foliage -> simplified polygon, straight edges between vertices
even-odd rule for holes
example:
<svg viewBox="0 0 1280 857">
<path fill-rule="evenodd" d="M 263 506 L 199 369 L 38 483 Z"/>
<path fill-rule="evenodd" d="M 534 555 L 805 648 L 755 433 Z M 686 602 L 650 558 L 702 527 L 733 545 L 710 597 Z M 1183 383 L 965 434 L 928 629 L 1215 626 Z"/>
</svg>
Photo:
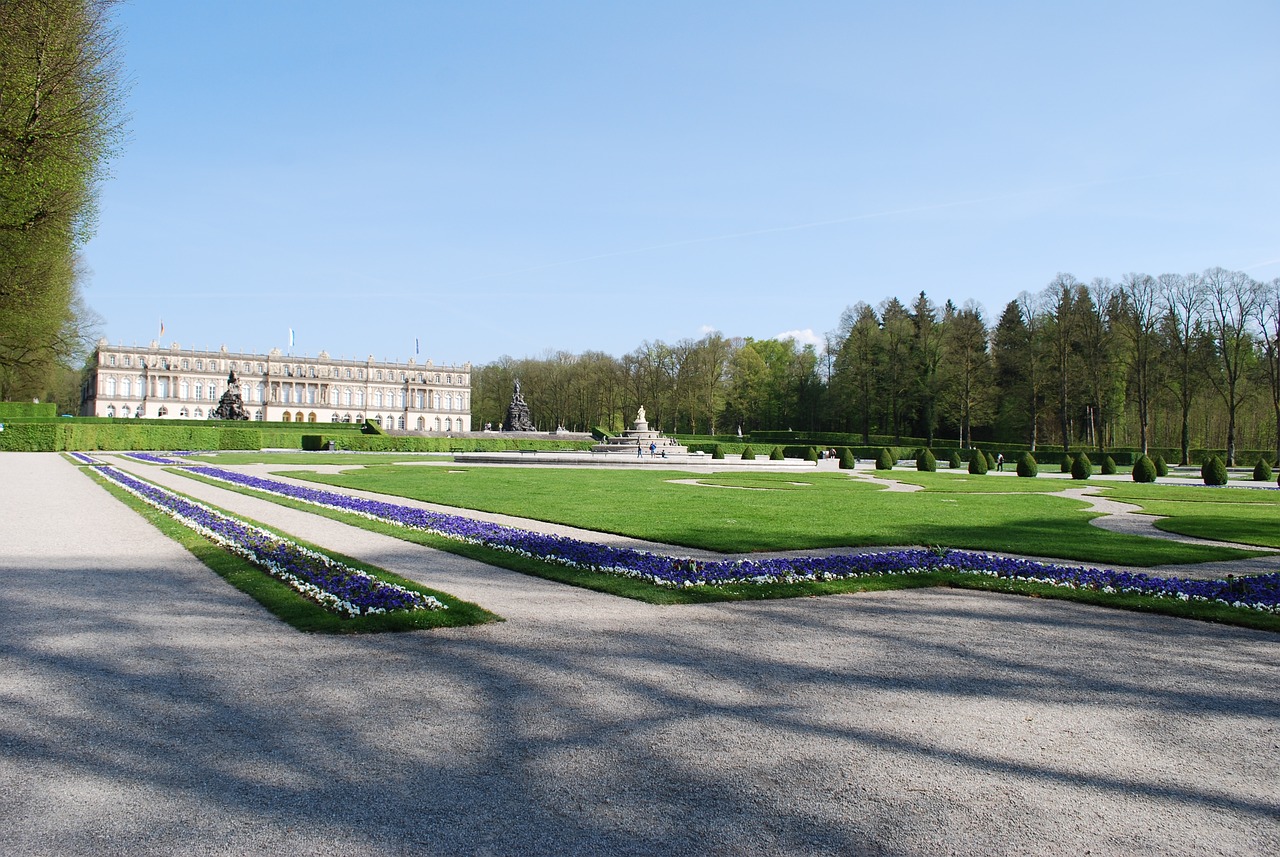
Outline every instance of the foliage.
<svg viewBox="0 0 1280 857">
<path fill-rule="evenodd" d="M 713 446 L 712 457 L 715 460 L 722 460 L 725 458 L 725 454 L 723 445 L 718 443 Z"/>
<path fill-rule="evenodd" d="M 1073 465 L 1075 460 L 1075 456 L 1068 454 L 1062 457 L 1060 461 L 1060 472 L 1065 473 L 1071 473 Z"/>
<path fill-rule="evenodd" d="M 962 467 L 963 462 L 959 452 L 957 449 L 952 448 L 948 452 L 948 467 L 952 469 L 958 469 Z"/>
<path fill-rule="evenodd" d="M 756 456 L 754 451 L 750 445 L 745 445 L 739 457 L 743 460 L 754 460 Z"/>
<path fill-rule="evenodd" d="M 1109 454 L 1104 454 L 1100 464 L 1100 472 L 1104 475 L 1114 475 L 1117 471 L 1115 459 Z"/>
<path fill-rule="evenodd" d="M 1078 480 L 1085 480 L 1089 478 L 1093 475 L 1093 464 L 1087 454 L 1082 451 L 1076 455 L 1071 465 L 1070 473 L 1073 479 Z"/>
<path fill-rule="evenodd" d="M 771 460 L 785 460 L 785 455 L 782 446 L 774 446 L 770 453 L 769 458 Z"/>
<path fill-rule="evenodd" d="M 1201 471 L 1202 479 L 1205 485 L 1216 486 L 1226 485 L 1228 481 L 1228 474 L 1226 466 L 1222 459 L 1213 454 L 1202 464 Z"/>
<path fill-rule="evenodd" d="M 1168 466 L 1165 459 L 1162 455 L 1158 454 L 1152 460 L 1155 470 L 1156 476 L 1160 478 L 1164 478 L 1168 476 Z"/>
<path fill-rule="evenodd" d="M 1035 458 L 1030 452 L 1020 454 L 1016 467 L 1016 472 L 1019 477 L 1033 478 L 1038 475 L 1038 465 Z"/>
<path fill-rule="evenodd" d="M 819 457 L 817 449 L 814 447 L 810 446 L 805 449 L 804 460 L 811 462 L 815 462 L 819 461 Z"/>
<path fill-rule="evenodd" d="M 1254 468 L 1252 477 L 1254 481 L 1270 481 L 1272 477 L 1272 468 L 1266 458 L 1259 458 Z"/>
<path fill-rule="evenodd" d="M 968 472 L 973 475 L 985 475 L 989 469 L 987 457 L 981 449 L 973 449 L 968 466 Z"/>
<path fill-rule="evenodd" d="M 58 417 L 57 405 L 53 403 L 9 402 L 0 402 L 0 421 L 22 418 L 54 419 Z"/>
<path fill-rule="evenodd" d="M 935 456 L 930 449 L 923 449 L 920 453 L 916 460 L 916 466 L 918 471 L 933 472 L 937 471 L 937 461 Z"/>
<path fill-rule="evenodd" d="M 1157 478 L 1157 472 L 1155 463 L 1148 457 L 1144 455 L 1139 457 L 1132 470 L 1132 478 L 1134 482 L 1143 483 L 1154 483 Z"/>
<path fill-rule="evenodd" d="M 839 468 L 849 470 L 855 469 L 857 460 L 852 450 L 847 447 L 842 447 L 839 453 Z"/>
<path fill-rule="evenodd" d="M 895 464 L 895 457 L 891 450 L 887 448 L 882 448 L 878 453 L 875 460 L 875 470 L 892 470 Z"/>
</svg>

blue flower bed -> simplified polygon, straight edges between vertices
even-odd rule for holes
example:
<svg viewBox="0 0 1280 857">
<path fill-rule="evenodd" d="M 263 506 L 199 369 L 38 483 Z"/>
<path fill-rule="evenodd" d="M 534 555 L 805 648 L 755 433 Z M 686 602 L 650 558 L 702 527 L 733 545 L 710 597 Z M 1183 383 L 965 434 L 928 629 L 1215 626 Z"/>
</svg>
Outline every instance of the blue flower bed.
<svg viewBox="0 0 1280 857">
<path fill-rule="evenodd" d="M 960 550 L 900 550 L 863 554 L 788 557 L 760 560 L 705 561 L 609 546 L 380 501 L 202 466 L 188 468 L 191 472 L 244 487 L 492 548 L 577 568 L 643 579 L 657 585 L 679 587 L 826 581 L 878 575 L 945 571 L 1043 583 L 1065 587 L 1222 603 L 1237 607 L 1280 613 L 1280 573 L 1222 580 L 1197 580 L 1045 563 Z"/>
<path fill-rule="evenodd" d="M 84 453 L 80 452 L 71 452 L 70 454 L 73 459 L 82 464 L 91 465 L 97 463 L 95 459 Z"/>
<path fill-rule="evenodd" d="M 183 462 L 147 452 L 129 452 L 124 453 L 125 457 L 150 464 L 173 465 L 182 464 Z"/>
<path fill-rule="evenodd" d="M 435 610 L 448 609 L 438 599 L 386 582 L 262 529 L 251 525 L 108 466 L 99 466 L 97 472 L 130 493 L 222 546 L 244 557 L 327 609 L 347 617 L 386 613 L 393 610 Z"/>
</svg>

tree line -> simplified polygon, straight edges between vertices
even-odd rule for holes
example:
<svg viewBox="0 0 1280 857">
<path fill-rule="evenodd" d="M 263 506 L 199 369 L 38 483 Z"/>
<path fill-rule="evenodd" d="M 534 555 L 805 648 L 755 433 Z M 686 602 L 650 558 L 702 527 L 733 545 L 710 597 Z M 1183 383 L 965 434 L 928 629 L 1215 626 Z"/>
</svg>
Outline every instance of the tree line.
<svg viewBox="0 0 1280 857">
<path fill-rule="evenodd" d="M 0 4 L 0 400 L 40 399 L 78 402 L 78 368 L 94 339 L 99 321 L 80 296 L 83 276 L 78 250 L 94 231 L 96 186 L 104 176 L 107 161 L 123 139 L 122 80 L 117 58 L 117 36 L 109 19 L 114 0 L 3 0 Z"/>
<path fill-rule="evenodd" d="M 870 445 L 872 436 L 972 444 L 980 441 L 1105 450 L 1118 447 L 1178 449 L 1185 464 L 1195 447 L 1225 448 L 1232 466 L 1240 448 L 1280 450 L 1280 278 L 1260 283 L 1242 272 L 1213 268 L 1197 274 L 1128 275 L 1085 282 L 1061 273 L 1039 291 L 1021 293 L 992 321 L 976 302 L 936 304 L 922 291 L 909 305 L 893 296 L 874 306 L 862 301 L 847 308 L 821 347 L 785 341 L 727 337 L 717 332 L 675 343 L 647 342 L 620 358 L 598 352 L 501 359 L 473 372 L 472 425 L 501 424 L 515 378 L 522 380 L 535 422 L 542 428 L 620 430 L 642 403 L 652 425 L 666 432 L 719 435 L 763 429 L 850 433 Z"/>
</svg>

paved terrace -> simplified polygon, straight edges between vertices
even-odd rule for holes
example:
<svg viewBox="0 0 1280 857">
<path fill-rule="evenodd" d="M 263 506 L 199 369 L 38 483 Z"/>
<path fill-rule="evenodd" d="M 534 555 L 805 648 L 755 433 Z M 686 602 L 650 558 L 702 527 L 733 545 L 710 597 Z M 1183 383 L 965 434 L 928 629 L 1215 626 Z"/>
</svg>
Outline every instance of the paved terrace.
<svg viewBox="0 0 1280 857">
<path fill-rule="evenodd" d="M 280 624 L 56 455 L 0 453 L 0 826 L 0 852 L 7 854 L 1022 854 L 1280 853 L 1279 648 L 1276 635 L 1035 599 L 933 590 L 738 604 L 654 607 L 525 577 L 138 466 L 129 468 L 336 550 L 359 557 L 489 607 L 508 621 L 484 627 L 351 638 L 305 636 Z"/>
</svg>

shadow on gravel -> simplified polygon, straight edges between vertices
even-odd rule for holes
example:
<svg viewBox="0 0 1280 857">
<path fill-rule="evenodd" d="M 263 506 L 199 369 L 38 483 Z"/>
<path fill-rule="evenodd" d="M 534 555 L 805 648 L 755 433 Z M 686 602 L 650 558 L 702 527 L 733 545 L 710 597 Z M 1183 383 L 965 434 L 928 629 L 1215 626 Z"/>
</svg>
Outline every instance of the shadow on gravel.
<svg viewBox="0 0 1280 857">
<path fill-rule="evenodd" d="M 1034 849 L 1049 824 L 1068 845 L 1154 806 L 1174 820 L 1159 830 L 1125 832 L 1136 851 L 1180 835 L 1183 846 L 1228 835 L 1277 840 L 1274 730 L 1280 717 L 1272 692 L 1280 670 L 1274 639 L 1264 634 L 1062 604 L 946 590 L 633 611 L 560 622 L 341 639 L 306 636 L 285 629 L 215 580 L 195 592 L 155 569 L 116 574 L 74 568 L 59 576 L 10 573 L 0 593 L 3 712 L 0 716 L 0 805 L 12 821 L 0 841 L 29 851 L 53 834 L 63 853 L 93 853 L 109 840 L 140 853 L 314 846 L 321 853 L 588 854 L 809 854 L 922 853 L 946 841 L 971 852 Z M 50 805 L 43 796 L 50 782 L 71 799 Z"/>
</svg>

